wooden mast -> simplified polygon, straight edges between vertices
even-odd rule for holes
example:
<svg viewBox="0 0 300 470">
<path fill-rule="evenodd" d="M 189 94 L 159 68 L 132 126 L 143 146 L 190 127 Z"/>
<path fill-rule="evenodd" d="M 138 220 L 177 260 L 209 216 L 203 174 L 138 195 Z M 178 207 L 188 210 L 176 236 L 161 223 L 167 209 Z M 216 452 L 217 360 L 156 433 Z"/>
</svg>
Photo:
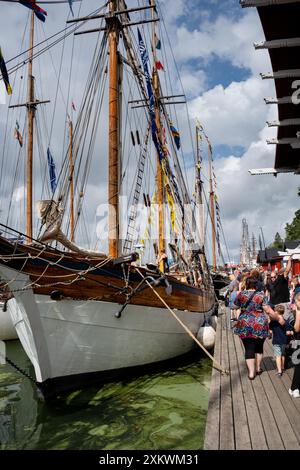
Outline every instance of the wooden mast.
<svg viewBox="0 0 300 470">
<path fill-rule="evenodd" d="M 158 236 L 158 257 L 160 258 L 161 254 L 165 252 L 165 239 L 164 232 L 165 234 L 164 217 L 164 190 L 163 171 L 162 166 L 159 155 L 157 155 L 157 166 L 156 179 L 157 195 L 158 217 L 158 227 L 159 231 Z M 152 51 L 154 64 L 153 67 L 153 73 L 152 77 L 155 102 L 155 115 L 158 138 L 161 142 L 162 136 L 162 131 L 160 111 L 159 106 L 160 90 L 160 86 L 158 74 L 155 64 L 156 60 L 156 31 L 155 22 L 153 21 L 152 32 Z M 152 20 L 154 19 L 155 5 L 155 1 L 151 0 L 152 12 Z M 164 262 L 160 260 L 159 266 L 160 270 L 164 273 Z"/>
<path fill-rule="evenodd" d="M 203 199 L 202 190 L 201 171 L 201 167 L 202 161 L 199 142 L 200 140 L 199 128 L 197 124 L 196 129 L 196 143 L 197 161 L 196 176 L 197 186 L 196 191 L 197 203 L 199 210 L 199 221 L 200 227 L 199 231 L 200 235 L 200 240 L 201 248 L 205 247 L 204 246 L 204 212 Z"/>
<path fill-rule="evenodd" d="M 33 65 L 33 56 L 34 34 L 34 13 L 32 10 L 31 17 L 30 35 L 29 46 L 29 54 L 28 77 L 28 101 L 27 105 L 28 123 L 28 133 L 27 156 L 27 176 L 26 213 L 26 233 L 27 237 L 32 238 L 32 224 L 33 226 L 32 217 L 33 191 L 33 143 L 34 121 L 35 110 L 34 97 L 34 88 Z"/>
<path fill-rule="evenodd" d="M 117 4 L 116 0 L 111 0 L 109 4 L 109 10 L 112 20 L 109 25 L 109 156 L 109 174 L 108 193 L 109 215 L 109 255 L 114 258 L 118 257 L 119 251 L 119 162 L 119 114 L 118 110 L 119 96 L 118 50 L 119 32 L 118 20 L 113 16 L 117 8 Z"/>
<path fill-rule="evenodd" d="M 209 170 L 210 192 L 210 207 L 211 211 L 212 233 L 212 247 L 213 267 L 213 271 L 216 271 L 217 267 L 216 254 L 216 236 L 215 215 L 215 196 L 213 184 L 212 167 L 212 152 L 210 144 L 208 145 L 209 165 Z"/>
<path fill-rule="evenodd" d="M 69 135 L 70 139 L 69 156 L 69 170 L 70 192 L 70 238 L 73 243 L 74 241 L 75 224 L 74 221 L 74 180 L 73 176 L 74 174 L 73 153 L 73 124 L 71 119 L 70 118 L 69 125 Z"/>
</svg>

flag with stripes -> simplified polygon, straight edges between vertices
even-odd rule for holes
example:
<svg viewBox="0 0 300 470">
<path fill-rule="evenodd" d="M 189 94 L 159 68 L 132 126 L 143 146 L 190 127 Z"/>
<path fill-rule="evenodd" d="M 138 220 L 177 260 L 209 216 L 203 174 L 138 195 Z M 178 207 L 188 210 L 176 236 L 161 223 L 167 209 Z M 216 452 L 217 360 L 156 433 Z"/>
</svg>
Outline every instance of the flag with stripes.
<svg viewBox="0 0 300 470">
<path fill-rule="evenodd" d="M 47 14 L 48 13 L 36 4 L 36 0 L 19 0 L 19 3 L 28 8 L 34 11 L 35 14 L 37 18 L 43 22 L 45 22 Z"/>
</svg>

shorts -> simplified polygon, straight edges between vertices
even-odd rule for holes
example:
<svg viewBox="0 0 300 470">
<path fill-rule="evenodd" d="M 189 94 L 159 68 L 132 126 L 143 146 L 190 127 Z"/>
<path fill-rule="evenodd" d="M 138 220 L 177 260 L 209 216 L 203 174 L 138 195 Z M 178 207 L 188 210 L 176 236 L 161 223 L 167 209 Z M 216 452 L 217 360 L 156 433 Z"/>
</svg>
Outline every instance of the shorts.
<svg viewBox="0 0 300 470">
<path fill-rule="evenodd" d="M 286 345 L 284 344 L 273 344 L 273 348 L 274 356 L 276 357 L 283 356 L 285 355 Z"/>
</svg>

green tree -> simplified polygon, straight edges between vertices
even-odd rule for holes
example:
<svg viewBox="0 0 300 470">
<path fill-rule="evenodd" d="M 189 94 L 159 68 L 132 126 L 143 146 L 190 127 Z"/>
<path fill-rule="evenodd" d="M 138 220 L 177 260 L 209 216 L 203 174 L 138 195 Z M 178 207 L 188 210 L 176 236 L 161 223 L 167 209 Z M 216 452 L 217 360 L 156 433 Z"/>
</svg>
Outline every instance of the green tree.
<svg viewBox="0 0 300 470">
<path fill-rule="evenodd" d="M 284 242 L 279 233 L 277 232 L 275 236 L 274 241 L 269 247 L 272 248 L 283 249 L 283 246 Z"/>
<path fill-rule="evenodd" d="M 291 224 L 286 224 L 285 230 L 286 232 L 286 240 L 299 240 L 300 238 L 300 209 L 296 211 L 295 214 L 293 221 L 292 220 Z"/>
</svg>

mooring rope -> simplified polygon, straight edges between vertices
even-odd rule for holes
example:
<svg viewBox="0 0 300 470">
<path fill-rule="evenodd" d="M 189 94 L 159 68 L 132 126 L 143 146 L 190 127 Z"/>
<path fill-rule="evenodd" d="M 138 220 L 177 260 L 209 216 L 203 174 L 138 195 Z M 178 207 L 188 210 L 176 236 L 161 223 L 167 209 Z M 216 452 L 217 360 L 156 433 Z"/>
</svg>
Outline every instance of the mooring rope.
<svg viewBox="0 0 300 470">
<path fill-rule="evenodd" d="M 229 375 L 229 371 L 224 368 L 221 364 L 217 362 L 214 358 L 209 352 L 200 342 L 195 336 L 189 328 L 185 325 L 171 308 L 160 295 L 153 287 L 138 269 L 136 269 L 137 271 L 151 289 L 163 304 L 170 312 L 177 321 L 184 329 L 186 332 L 196 343 L 205 353 L 212 361 L 213 363 L 213 367 L 218 370 L 223 374 Z"/>
</svg>

